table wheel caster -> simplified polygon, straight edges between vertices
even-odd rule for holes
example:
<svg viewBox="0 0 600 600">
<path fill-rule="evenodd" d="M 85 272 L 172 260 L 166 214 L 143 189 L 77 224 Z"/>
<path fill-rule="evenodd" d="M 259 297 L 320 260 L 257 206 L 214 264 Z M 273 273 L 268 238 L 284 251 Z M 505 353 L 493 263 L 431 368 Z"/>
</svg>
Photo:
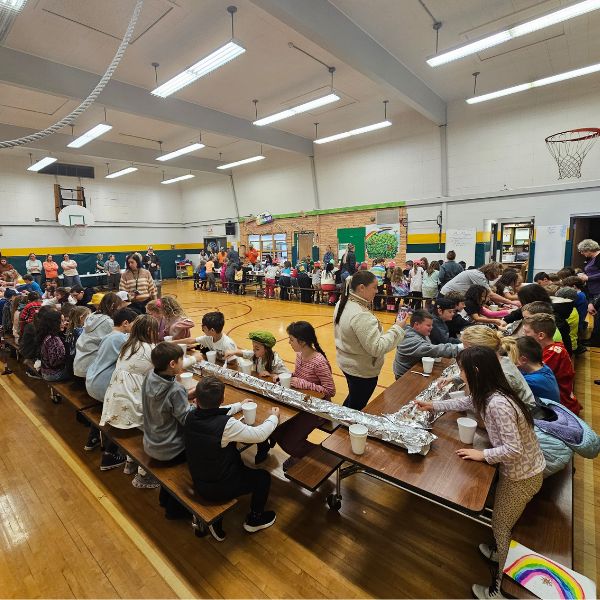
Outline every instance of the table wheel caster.
<svg viewBox="0 0 600 600">
<path fill-rule="evenodd" d="M 332 510 L 338 511 L 341 507 L 341 499 L 342 499 L 341 495 L 333 494 L 329 494 L 326 499 L 328 507 Z"/>
</svg>

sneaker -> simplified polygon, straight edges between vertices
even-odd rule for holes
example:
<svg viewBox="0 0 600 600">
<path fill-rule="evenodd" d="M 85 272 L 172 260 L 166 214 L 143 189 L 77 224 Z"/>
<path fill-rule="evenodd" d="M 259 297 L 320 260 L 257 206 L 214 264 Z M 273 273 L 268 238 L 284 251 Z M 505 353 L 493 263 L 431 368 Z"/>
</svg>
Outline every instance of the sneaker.
<svg viewBox="0 0 600 600">
<path fill-rule="evenodd" d="M 215 540 L 219 542 L 223 542 L 226 538 L 226 534 L 223 528 L 223 519 L 221 518 L 210 524 L 209 523 L 208 529 L 210 533 Z"/>
<path fill-rule="evenodd" d="M 138 467 L 137 463 L 135 461 L 131 460 L 127 460 L 124 469 L 124 474 L 129 475 L 133 475 L 131 474 L 137 473 Z"/>
<path fill-rule="evenodd" d="M 483 544 L 479 544 L 478 548 L 481 554 L 488 560 L 495 563 L 498 563 L 498 555 L 497 550 L 487 544 L 481 543 Z"/>
<path fill-rule="evenodd" d="M 126 456 L 118 454 L 113 454 L 108 452 L 104 452 L 102 456 L 100 468 L 101 471 L 105 471 L 113 469 L 120 467 L 124 465 L 126 461 Z"/>
<path fill-rule="evenodd" d="M 149 473 L 143 476 L 138 473 L 132 480 L 132 484 L 135 488 L 142 489 L 152 489 L 160 487 L 160 483 L 154 476 Z"/>
<path fill-rule="evenodd" d="M 276 517 L 276 513 L 273 511 L 265 511 L 261 513 L 250 513 L 247 517 L 243 525 L 244 529 L 248 532 L 252 533 L 269 527 L 274 524 Z"/>
<path fill-rule="evenodd" d="M 92 451 L 100 446 L 101 442 L 99 434 L 97 430 L 93 429 L 89 433 L 87 441 L 84 447 L 84 451 Z"/>
<path fill-rule="evenodd" d="M 481 600 L 486 599 L 490 599 L 499 600 L 507 598 L 501 593 L 497 580 L 489 587 L 484 585 L 478 584 L 472 584 L 472 592 L 474 597 Z"/>
<path fill-rule="evenodd" d="M 289 458 L 285 460 L 282 466 L 283 471 L 286 472 L 296 464 L 300 459 L 298 458 L 293 457 L 289 457 Z"/>
</svg>

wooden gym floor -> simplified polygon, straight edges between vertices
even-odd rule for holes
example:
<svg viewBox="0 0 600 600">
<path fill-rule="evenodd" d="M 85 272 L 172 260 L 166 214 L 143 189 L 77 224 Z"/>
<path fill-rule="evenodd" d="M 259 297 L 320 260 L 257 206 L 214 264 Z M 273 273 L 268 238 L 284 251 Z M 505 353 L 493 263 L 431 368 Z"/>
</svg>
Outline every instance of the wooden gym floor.
<svg viewBox="0 0 600 600">
<path fill-rule="evenodd" d="M 217 597 L 245 598 L 280 597 L 436 597 L 469 597 L 471 583 L 488 581 L 488 567 L 478 556 L 476 543 L 489 539 L 489 529 L 403 492 L 359 475 L 343 483 L 343 503 L 339 514 L 327 510 L 324 498 L 334 487 L 327 483 L 313 496 L 284 479 L 279 466 L 285 456 L 276 449 L 266 466 L 275 473 L 269 505 L 279 514 L 275 527 L 249 536 L 240 527 L 249 506 L 245 498 L 226 518 L 227 542 L 195 538 L 186 522 L 165 520 L 158 506 L 156 490 L 135 490 L 121 470 L 99 472 L 99 452 L 83 453 L 87 430 L 76 421 L 70 405 L 52 405 L 45 383 L 14 375 L 0 377 L 0 573 L 0 597 L 97 598 L 122 597 L 138 598 Z M 330 307 L 192 291 L 192 282 L 165 282 L 162 292 L 175 294 L 198 325 L 205 311 L 219 309 L 226 314 L 226 330 L 241 347 L 248 347 L 247 333 L 254 328 L 270 329 L 278 339 L 276 350 L 293 366 L 293 353 L 286 340 L 285 327 L 291 320 L 306 319 L 316 326 L 320 342 L 334 366 L 338 403 L 346 396 L 345 382 L 335 363 Z M 575 487 L 575 569 L 595 580 L 598 568 L 595 485 L 600 485 L 600 464 L 576 458 Z M 585 409 L 585 419 L 600 431 L 600 387 L 592 383 L 600 372 L 600 350 L 596 349 L 578 358 L 576 391 Z M 383 387 L 393 381 L 391 352 L 379 381 Z M 394 318 L 380 312 L 385 328 Z"/>
</svg>

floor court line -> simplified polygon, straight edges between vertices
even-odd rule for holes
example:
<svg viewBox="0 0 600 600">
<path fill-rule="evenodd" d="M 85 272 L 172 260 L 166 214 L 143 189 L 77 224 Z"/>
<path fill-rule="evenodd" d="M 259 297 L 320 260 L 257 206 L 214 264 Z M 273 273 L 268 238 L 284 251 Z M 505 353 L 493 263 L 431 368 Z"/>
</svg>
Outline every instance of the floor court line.
<svg viewBox="0 0 600 600">
<path fill-rule="evenodd" d="M 121 512 L 115 504 L 98 486 L 80 464 L 68 446 L 53 432 L 45 426 L 17 395 L 12 388 L 6 382 L 17 375 L 11 375 L 8 379 L 0 378 L 0 385 L 38 431 L 84 486 L 120 527 L 142 554 L 149 561 L 160 576 L 179 598 L 192 598 L 196 596 L 187 586 L 177 573 L 138 529 Z"/>
</svg>

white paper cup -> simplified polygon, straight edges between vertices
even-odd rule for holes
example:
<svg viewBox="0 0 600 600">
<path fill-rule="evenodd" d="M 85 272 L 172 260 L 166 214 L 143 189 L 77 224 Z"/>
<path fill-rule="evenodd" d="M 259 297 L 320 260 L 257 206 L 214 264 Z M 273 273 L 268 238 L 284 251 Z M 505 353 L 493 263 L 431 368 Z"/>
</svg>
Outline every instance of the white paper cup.
<svg viewBox="0 0 600 600">
<path fill-rule="evenodd" d="M 435 363 L 441 363 L 441 357 L 437 357 L 434 359 Z"/>
<path fill-rule="evenodd" d="M 238 366 L 240 371 L 245 374 L 250 375 L 252 370 L 253 362 L 253 361 L 247 359 L 239 358 L 238 361 Z"/>
<path fill-rule="evenodd" d="M 217 352 L 213 350 L 214 351 L 207 351 L 206 353 L 207 361 L 210 363 L 216 363 Z"/>
<path fill-rule="evenodd" d="M 365 450 L 368 431 L 367 427 L 361 424 L 353 424 L 349 426 L 349 433 L 352 451 L 354 454 L 361 455 L 363 454 Z"/>
<path fill-rule="evenodd" d="M 291 382 L 292 374 L 290 373 L 283 373 L 279 374 L 279 382 L 282 387 L 286 388 L 290 388 L 291 386 Z"/>
<path fill-rule="evenodd" d="M 178 344 L 183 351 L 184 355 L 187 353 L 187 345 L 185 344 Z"/>
<path fill-rule="evenodd" d="M 173 336 L 165 336 L 164 339 L 165 342 L 173 342 Z"/>
<path fill-rule="evenodd" d="M 242 409 L 244 420 L 247 425 L 254 425 L 256 418 L 257 404 L 251 401 L 247 401 L 242 404 Z"/>
<path fill-rule="evenodd" d="M 184 372 L 180 374 L 180 378 L 181 382 L 187 390 L 191 390 L 195 387 L 196 383 L 193 377 L 193 373 L 188 372 Z"/>
<path fill-rule="evenodd" d="M 474 439 L 477 426 L 477 422 L 473 419 L 466 417 L 459 417 L 457 420 L 460 442 L 467 444 L 472 444 Z"/>
<path fill-rule="evenodd" d="M 435 360 L 434 358 L 430 357 L 423 357 L 422 360 L 423 372 L 427 374 L 429 374 L 432 372 Z"/>
<path fill-rule="evenodd" d="M 466 395 L 465 394 L 462 390 L 458 390 L 460 391 L 454 391 L 449 393 L 449 397 L 452 399 L 460 398 Z"/>
</svg>

